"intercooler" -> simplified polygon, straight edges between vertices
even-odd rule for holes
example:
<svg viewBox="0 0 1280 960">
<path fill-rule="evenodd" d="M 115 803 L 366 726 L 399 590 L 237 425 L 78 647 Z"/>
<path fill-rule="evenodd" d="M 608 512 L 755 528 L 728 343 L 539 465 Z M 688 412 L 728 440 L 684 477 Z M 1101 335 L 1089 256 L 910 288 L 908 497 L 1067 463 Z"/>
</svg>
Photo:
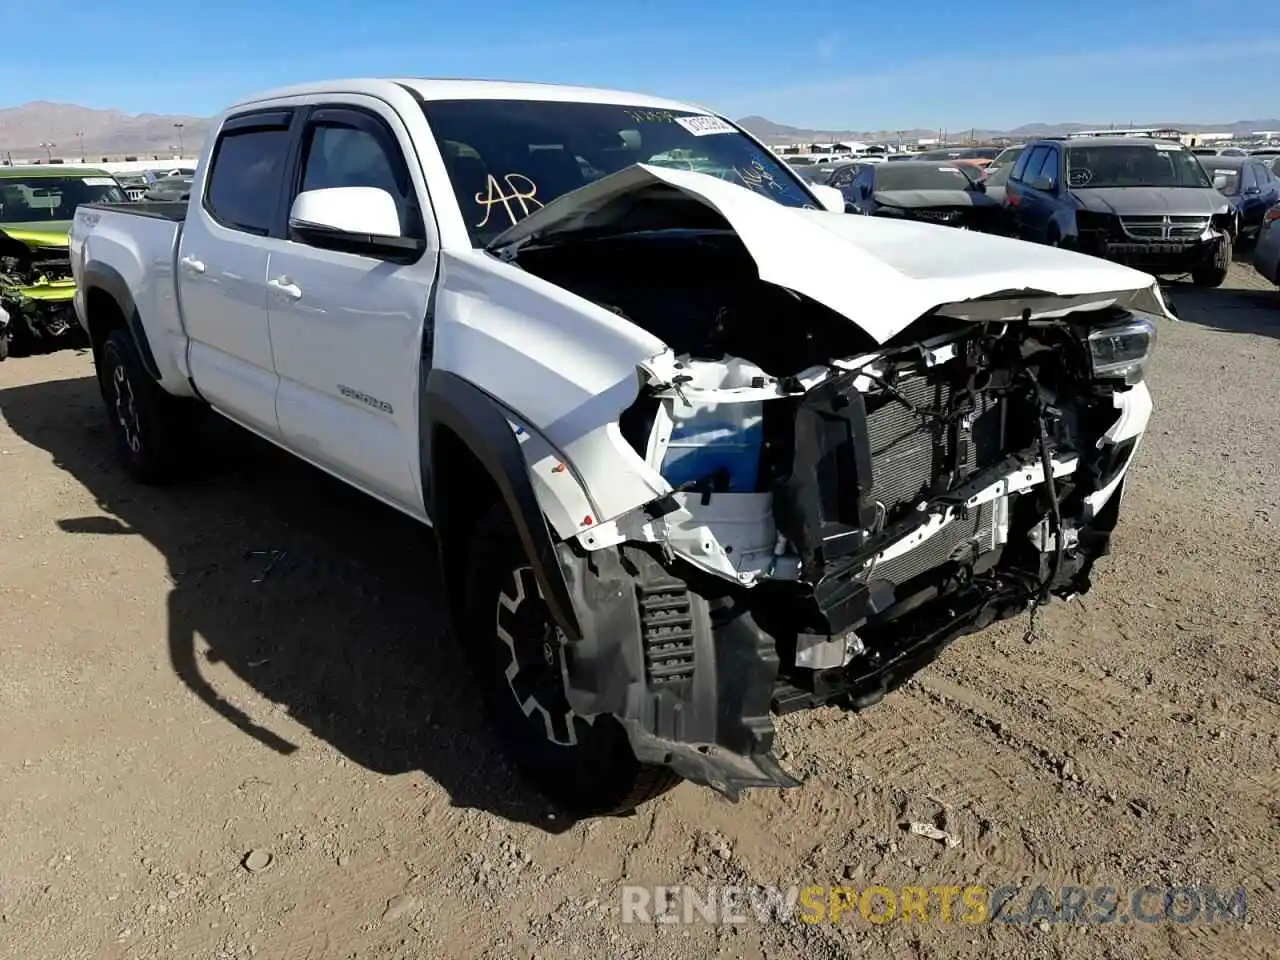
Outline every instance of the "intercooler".
<svg viewBox="0 0 1280 960">
<path fill-rule="evenodd" d="M 949 479 L 953 485 L 972 472 L 995 463 L 1002 454 L 1005 432 L 1004 401 L 980 392 L 952 417 L 948 417 L 955 399 L 956 362 L 922 371 L 913 371 L 891 381 L 892 391 L 880 387 L 865 395 L 873 481 L 867 500 L 873 503 L 881 525 L 901 519 Z M 989 503 L 955 520 L 913 550 L 881 562 L 864 574 L 899 585 L 948 561 L 956 552 L 968 549 L 973 557 L 995 548 L 995 506 Z"/>
</svg>

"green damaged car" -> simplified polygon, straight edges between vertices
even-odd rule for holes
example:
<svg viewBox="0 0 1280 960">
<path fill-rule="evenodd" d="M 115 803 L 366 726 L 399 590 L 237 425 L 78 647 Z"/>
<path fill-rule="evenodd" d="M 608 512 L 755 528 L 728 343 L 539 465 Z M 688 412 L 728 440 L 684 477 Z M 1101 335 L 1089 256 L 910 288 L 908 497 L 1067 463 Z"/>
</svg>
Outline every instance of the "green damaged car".
<svg viewBox="0 0 1280 960">
<path fill-rule="evenodd" d="M 67 244 L 67 237 L 77 205 L 93 202 L 128 202 L 125 194 L 111 173 L 90 168 L 63 166 L 25 165 L 0 168 L 0 360 L 8 355 L 11 344 L 16 351 L 31 352 L 78 333 L 73 304 L 75 285 L 71 275 Z"/>
</svg>

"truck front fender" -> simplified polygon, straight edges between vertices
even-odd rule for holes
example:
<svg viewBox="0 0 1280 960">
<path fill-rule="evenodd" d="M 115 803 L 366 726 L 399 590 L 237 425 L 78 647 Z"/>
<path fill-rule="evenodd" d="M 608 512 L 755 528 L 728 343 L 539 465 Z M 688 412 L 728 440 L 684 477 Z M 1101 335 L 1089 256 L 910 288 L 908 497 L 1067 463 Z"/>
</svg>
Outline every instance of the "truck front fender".
<svg viewBox="0 0 1280 960">
<path fill-rule="evenodd" d="M 508 411 L 491 396 L 460 376 L 437 368 L 426 373 L 421 391 L 419 455 L 425 506 L 435 528 L 441 556 L 442 572 L 455 621 L 463 615 L 463 572 L 448 559 L 465 551 L 476 515 L 468 506 L 473 504 L 478 482 L 487 478 L 510 513 L 551 614 L 570 642 L 580 641 L 581 631 L 547 521 L 535 492 L 525 455 L 508 418 Z"/>
</svg>

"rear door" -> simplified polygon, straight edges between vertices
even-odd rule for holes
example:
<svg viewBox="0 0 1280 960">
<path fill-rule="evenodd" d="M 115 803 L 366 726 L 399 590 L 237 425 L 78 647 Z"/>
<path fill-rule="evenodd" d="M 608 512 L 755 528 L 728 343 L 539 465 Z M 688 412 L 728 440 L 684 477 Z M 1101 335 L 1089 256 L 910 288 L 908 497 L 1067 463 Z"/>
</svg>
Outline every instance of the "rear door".
<svg viewBox="0 0 1280 960">
<path fill-rule="evenodd" d="M 402 235 L 427 239 L 427 250 L 416 263 L 404 264 L 308 245 L 286 234 L 270 244 L 267 272 L 269 324 L 279 382 L 277 414 L 283 439 L 291 449 L 361 488 L 414 514 L 424 516 L 418 457 L 418 392 L 424 330 L 437 269 L 439 248 L 423 176 L 408 133 L 394 109 L 376 98 L 347 94 L 313 105 L 303 123 L 287 201 L 302 191 L 345 186 L 378 187 L 396 199 Z"/>
<path fill-rule="evenodd" d="M 287 109 L 255 110 L 232 116 L 222 124 L 207 160 L 200 202 L 191 204 L 183 228 L 177 259 L 177 285 L 187 339 L 190 374 L 201 394 L 217 409 L 254 430 L 274 438 L 279 434 L 275 411 L 276 375 L 268 327 L 267 290 L 268 235 L 280 203 L 294 111 Z"/>
</svg>

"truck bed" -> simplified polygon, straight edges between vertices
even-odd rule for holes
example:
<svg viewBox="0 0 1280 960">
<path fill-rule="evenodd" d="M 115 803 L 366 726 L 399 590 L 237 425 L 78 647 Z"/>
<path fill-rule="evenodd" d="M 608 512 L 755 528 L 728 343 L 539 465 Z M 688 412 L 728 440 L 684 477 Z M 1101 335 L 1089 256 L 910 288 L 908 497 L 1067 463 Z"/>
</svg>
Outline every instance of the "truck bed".
<svg viewBox="0 0 1280 960">
<path fill-rule="evenodd" d="M 181 199 L 180 201 L 139 201 L 123 203 L 91 203 L 82 205 L 84 209 L 97 209 L 167 220 L 174 222 L 184 222 L 189 202 Z"/>
</svg>

